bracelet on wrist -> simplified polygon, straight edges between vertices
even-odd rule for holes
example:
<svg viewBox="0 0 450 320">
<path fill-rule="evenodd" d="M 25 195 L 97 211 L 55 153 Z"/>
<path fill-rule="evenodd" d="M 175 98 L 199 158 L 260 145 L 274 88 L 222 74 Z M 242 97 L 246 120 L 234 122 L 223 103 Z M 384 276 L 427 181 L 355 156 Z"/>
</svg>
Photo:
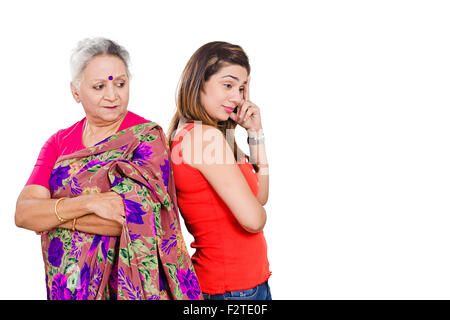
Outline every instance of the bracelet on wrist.
<svg viewBox="0 0 450 320">
<path fill-rule="evenodd" d="M 60 198 L 56 201 L 54 209 L 54 212 L 58 220 L 62 223 L 66 222 L 67 220 L 63 218 L 58 214 L 57 207 L 59 203 L 60 202 L 66 199 L 66 197 L 61 197 L 63 198 Z"/>
<path fill-rule="evenodd" d="M 247 143 L 250 145 L 255 145 L 264 143 L 264 135 L 263 135 L 259 137 L 251 137 L 253 138 L 247 137 Z"/>
</svg>

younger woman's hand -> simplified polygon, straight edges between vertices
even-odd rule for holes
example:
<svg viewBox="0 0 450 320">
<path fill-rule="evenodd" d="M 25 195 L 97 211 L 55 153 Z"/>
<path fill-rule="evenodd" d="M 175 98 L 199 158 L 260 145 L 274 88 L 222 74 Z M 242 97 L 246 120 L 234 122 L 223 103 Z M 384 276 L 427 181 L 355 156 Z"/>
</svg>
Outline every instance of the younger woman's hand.
<svg viewBox="0 0 450 320">
<path fill-rule="evenodd" d="M 249 93 L 250 75 L 244 88 L 244 98 L 238 106 L 237 113 L 231 113 L 230 118 L 238 124 L 247 130 L 257 131 L 262 129 L 261 119 L 260 114 L 260 110 L 258 106 L 251 102 L 249 97 Z"/>
</svg>

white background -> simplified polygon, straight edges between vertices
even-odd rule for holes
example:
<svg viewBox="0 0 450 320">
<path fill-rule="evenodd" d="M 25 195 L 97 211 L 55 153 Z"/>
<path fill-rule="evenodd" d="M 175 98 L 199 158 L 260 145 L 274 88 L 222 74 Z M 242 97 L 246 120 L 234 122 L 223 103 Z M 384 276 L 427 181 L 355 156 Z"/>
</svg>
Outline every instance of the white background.
<svg viewBox="0 0 450 320">
<path fill-rule="evenodd" d="M 252 68 L 251 100 L 261 107 L 271 174 L 270 198 L 266 208 L 268 219 L 265 229 L 272 274 L 270 282 L 274 299 L 450 299 L 449 221 L 450 155 L 449 147 L 450 9 L 446 1 L 139 1 L 42 1 L 1 1 L 0 8 L 0 64 L 1 142 L 0 299 L 45 299 L 44 273 L 39 237 L 33 232 L 17 228 L 14 223 L 15 202 L 30 174 L 42 145 L 51 134 L 83 118 L 82 107 L 74 102 L 70 93 L 69 55 L 79 39 L 92 36 L 107 36 L 125 46 L 131 54 L 132 85 L 129 109 L 160 124 L 166 131 L 175 108 L 175 88 L 184 65 L 195 50 L 208 41 L 221 40 L 241 45 L 249 55 Z M 245 148 L 245 132 L 239 131 L 239 144 Z M 192 239 L 184 229 L 187 244 Z"/>
</svg>

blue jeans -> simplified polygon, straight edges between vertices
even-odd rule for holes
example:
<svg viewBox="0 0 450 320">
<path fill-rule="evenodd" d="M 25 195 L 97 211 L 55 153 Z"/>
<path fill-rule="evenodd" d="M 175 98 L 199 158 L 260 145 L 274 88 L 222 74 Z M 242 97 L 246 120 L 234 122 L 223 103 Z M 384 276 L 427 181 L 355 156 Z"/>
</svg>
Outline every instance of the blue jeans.
<svg viewBox="0 0 450 320">
<path fill-rule="evenodd" d="M 247 290 L 235 291 L 228 291 L 223 294 L 209 295 L 211 294 L 203 293 L 204 300 L 272 300 L 270 288 L 267 280 L 266 282 L 253 288 Z"/>
</svg>

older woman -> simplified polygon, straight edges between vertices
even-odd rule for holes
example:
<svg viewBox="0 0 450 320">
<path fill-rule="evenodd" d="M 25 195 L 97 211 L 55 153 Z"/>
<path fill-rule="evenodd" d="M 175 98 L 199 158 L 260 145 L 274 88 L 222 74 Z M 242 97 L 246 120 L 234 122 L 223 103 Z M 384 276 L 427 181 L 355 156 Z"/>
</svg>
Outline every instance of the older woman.
<svg viewBox="0 0 450 320">
<path fill-rule="evenodd" d="M 178 222 L 176 197 L 165 136 L 160 126 L 127 110 L 129 94 L 128 52 L 115 42 L 102 38 L 81 40 L 71 57 L 72 80 L 71 85 L 72 94 L 76 102 L 82 104 L 86 117 L 68 128 L 60 130 L 50 137 L 42 149 L 30 178 L 18 198 L 15 217 L 16 226 L 40 232 L 44 258 L 48 299 L 201 299 L 198 282 L 181 234 Z"/>
</svg>

